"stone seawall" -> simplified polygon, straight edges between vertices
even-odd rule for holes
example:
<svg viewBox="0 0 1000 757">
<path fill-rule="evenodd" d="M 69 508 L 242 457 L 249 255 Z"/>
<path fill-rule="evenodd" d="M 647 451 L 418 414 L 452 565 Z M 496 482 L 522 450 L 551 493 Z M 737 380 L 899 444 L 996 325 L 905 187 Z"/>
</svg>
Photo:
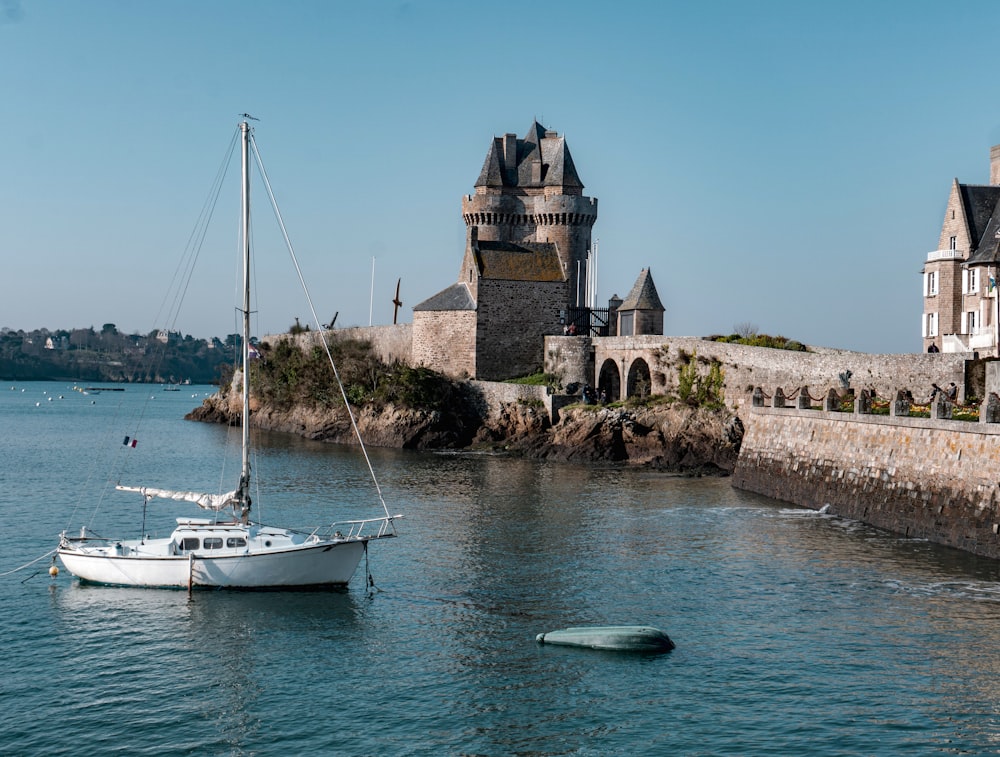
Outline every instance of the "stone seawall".
<svg viewBox="0 0 1000 757">
<path fill-rule="evenodd" d="M 754 408 L 745 414 L 746 430 L 732 480 L 735 487 L 817 510 L 829 503 L 830 512 L 910 537 L 921 538 L 992 558 L 1000 558 L 1000 488 L 996 471 L 1000 456 L 1000 424 L 978 424 L 956 421 L 846 414 L 794 409 Z"/>
</svg>

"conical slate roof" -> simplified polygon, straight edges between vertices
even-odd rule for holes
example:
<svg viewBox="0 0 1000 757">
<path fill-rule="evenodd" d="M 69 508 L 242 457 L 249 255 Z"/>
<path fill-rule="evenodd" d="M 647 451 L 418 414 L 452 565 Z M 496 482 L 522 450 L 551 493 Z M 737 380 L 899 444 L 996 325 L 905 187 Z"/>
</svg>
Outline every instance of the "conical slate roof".
<svg viewBox="0 0 1000 757">
<path fill-rule="evenodd" d="M 491 187 L 502 187 L 504 184 L 503 172 L 501 168 L 501 160 L 502 142 L 500 138 L 494 138 L 488 151 L 481 173 L 474 186 L 478 187 L 482 186 Z"/>
<path fill-rule="evenodd" d="M 659 297 L 649 269 L 643 268 L 633 287 L 619 307 L 619 311 L 636 310 L 656 311 L 663 312 L 665 309 Z"/>
<path fill-rule="evenodd" d="M 475 186 L 498 188 L 506 187 L 537 188 L 552 186 L 582 190 L 584 186 L 579 177 L 564 138 L 534 121 L 525 137 L 516 141 L 515 169 L 510 172 L 504 171 L 504 137 L 494 137 Z"/>
</svg>

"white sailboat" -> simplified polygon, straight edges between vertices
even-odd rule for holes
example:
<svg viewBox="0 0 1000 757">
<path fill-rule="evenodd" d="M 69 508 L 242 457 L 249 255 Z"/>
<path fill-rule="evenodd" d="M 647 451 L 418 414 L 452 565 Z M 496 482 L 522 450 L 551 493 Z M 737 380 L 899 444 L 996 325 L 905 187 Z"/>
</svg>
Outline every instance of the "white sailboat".
<svg viewBox="0 0 1000 757">
<path fill-rule="evenodd" d="M 118 484 L 118 490 L 141 493 L 144 508 L 152 497 L 191 502 L 216 514 L 210 518 L 179 517 L 169 538 L 109 539 L 96 537 L 83 528 L 79 536 L 61 534 L 57 554 L 67 570 L 81 580 L 102 584 L 155 588 L 285 588 L 347 585 L 366 552 L 369 541 L 396 536 L 394 520 L 403 516 L 391 516 L 379 491 L 378 497 L 384 514 L 378 518 L 331 523 L 325 530 L 302 531 L 268 526 L 251 520 L 251 481 L 249 420 L 250 322 L 250 244 L 249 213 L 251 129 L 245 119 L 240 124 L 242 143 L 242 171 L 241 234 L 243 261 L 242 348 L 242 466 L 237 488 L 223 495 Z"/>
</svg>

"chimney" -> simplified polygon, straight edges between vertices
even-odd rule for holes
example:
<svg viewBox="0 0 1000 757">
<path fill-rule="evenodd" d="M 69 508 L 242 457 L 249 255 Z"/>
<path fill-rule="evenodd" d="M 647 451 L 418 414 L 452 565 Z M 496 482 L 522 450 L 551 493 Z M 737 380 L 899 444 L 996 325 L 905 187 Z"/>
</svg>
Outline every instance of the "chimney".
<svg viewBox="0 0 1000 757">
<path fill-rule="evenodd" d="M 1000 185 L 1000 145 L 994 145 L 990 151 L 990 185 Z"/>
<path fill-rule="evenodd" d="M 506 133 L 503 139 L 504 161 L 504 166 L 505 170 L 511 173 L 516 172 L 517 162 L 517 135 L 512 133 Z"/>
</svg>

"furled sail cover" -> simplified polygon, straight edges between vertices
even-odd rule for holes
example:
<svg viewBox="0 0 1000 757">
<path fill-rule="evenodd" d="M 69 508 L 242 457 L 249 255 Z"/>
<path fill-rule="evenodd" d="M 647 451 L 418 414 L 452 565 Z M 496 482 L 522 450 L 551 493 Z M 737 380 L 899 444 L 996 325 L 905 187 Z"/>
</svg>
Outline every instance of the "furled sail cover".
<svg viewBox="0 0 1000 757">
<path fill-rule="evenodd" d="M 217 511 L 233 504 L 236 500 L 237 491 L 233 491 L 218 495 L 205 493 L 169 490 L 149 487 L 140 487 L 117 485 L 116 490 L 142 493 L 145 497 L 155 497 L 193 502 L 203 509 Z"/>
</svg>

